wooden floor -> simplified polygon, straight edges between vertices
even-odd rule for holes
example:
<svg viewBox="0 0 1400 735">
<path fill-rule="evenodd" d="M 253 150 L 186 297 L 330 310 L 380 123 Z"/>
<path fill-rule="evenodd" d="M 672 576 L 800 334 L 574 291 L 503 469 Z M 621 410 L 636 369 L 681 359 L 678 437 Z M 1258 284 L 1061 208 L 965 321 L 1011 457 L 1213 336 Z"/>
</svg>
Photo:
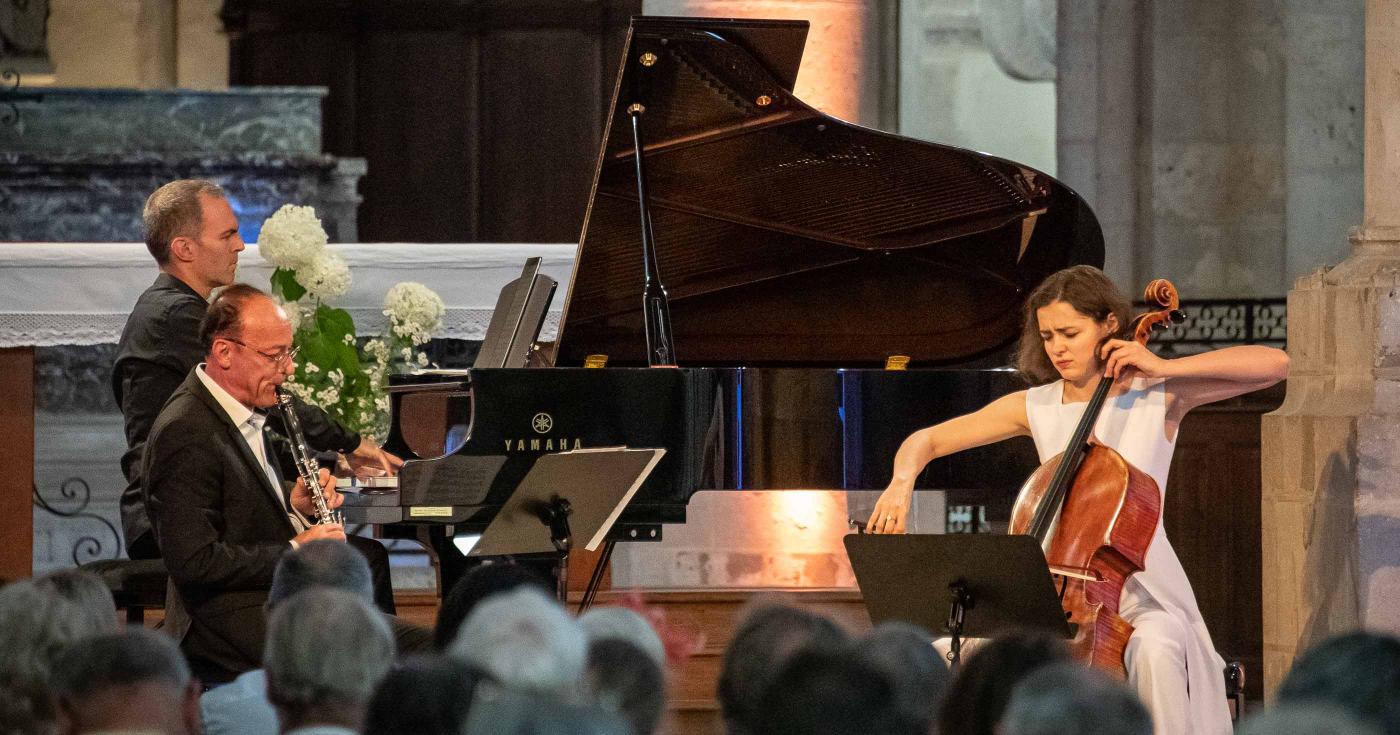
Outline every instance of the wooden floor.
<svg viewBox="0 0 1400 735">
<path fill-rule="evenodd" d="M 668 712 L 662 731 L 663 735 L 716 735 L 724 733 L 715 694 L 723 652 L 731 638 L 739 616 L 745 606 L 757 600 L 776 600 L 829 616 L 856 636 L 870 630 L 871 623 L 858 591 L 850 589 L 817 589 L 813 590 L 688 590 L 642 591 L 643 602 L 664 609 L 667 623 L 684 631 L 701 642 L 700 651 L 681 664 L 668 671 Z M 395 596 L 398 615 L 407 621 L 431 628 L 437 619 L 439 599 L 434 591 L 397 592 Z M 594 606 L 604 606 L 620 600 L 624 592 L 600 592 Z M 153 626 L 163 618 L 163 610 L 150 610 L 145 615 L 145 626 Z M 580 596 L 571 596 L 570 607 L 576 609 Z"/>
</svg>

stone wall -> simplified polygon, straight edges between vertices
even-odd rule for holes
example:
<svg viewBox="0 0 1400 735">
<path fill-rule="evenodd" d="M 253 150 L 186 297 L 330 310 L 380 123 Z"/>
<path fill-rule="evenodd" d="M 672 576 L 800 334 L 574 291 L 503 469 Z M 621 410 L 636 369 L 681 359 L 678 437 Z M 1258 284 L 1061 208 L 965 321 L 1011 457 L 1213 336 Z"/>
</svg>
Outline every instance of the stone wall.
<svg viewBox="0 0 1400 735">
<path fill-rule="evenodd" d="M 1167 2 L 1068 0 L 1060 3 L 1058 114 L 1060 177 L 1089 200 L 1104 227 L 1108 255 L 1105 269 L 1121 284 L 1139 284 L 1158 276 L 1172 278 L 1186 298 L 1279 297 L 1295 279 L 1346 254 L 1345 231 L 1361 213 L 1361 0 L 1338 0 L 1324 3 L 1278 0 L 1221 3 L 1208 0 L 1171 0 Z"/>
<path fill-rule="evenodd" d="M 52 77 L 42 81 L 59 86 L 90 87 L 221 89 L 228 87 L 228 42 L 217 15 L 223 0 L 48 0 L 50 11 L 48 26 L 48 49 L 53 68 Z"/>
<path fill-rule="evenodd" d="M 900 3 L 899 62 L 899 134 L 988 153 L 1029 165 L 1050 174 L 1056 174 L 1056 136 L 1054 43 L 1055 31 L 1054 2 L 1030 0 L 904 0 Z M 1048 19 L 1038 24 L 1044 8 L 1049 8 Z"/>
</svg>

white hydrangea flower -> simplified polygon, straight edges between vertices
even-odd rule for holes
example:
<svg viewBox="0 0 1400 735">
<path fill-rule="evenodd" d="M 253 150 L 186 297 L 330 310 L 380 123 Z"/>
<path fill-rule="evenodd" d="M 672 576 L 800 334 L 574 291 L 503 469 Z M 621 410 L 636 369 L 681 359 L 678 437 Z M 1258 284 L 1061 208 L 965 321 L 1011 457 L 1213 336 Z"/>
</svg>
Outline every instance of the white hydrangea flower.
<svg viewBox="0 0 1400 735">
<path fill-rule="evenodd" d="M 338 368 L 330 371 L 327 375 L 333 385 L 339 387 L 343 385 L 345 377 L 342 371 Z"/>
<path fill-rule="evenodd" d="M 351 273 L 348 265 L 342 257 L 330 251 L 323 251 L 310 263 L 296 270 L 297 281 L 303 285 L 311 296 L 319 300 L 325 300 L 345 295 L 349 291 L 351 283 Z"/>
<path fill-rule="evenodd" d="M 364 347 L 364 352 L 377 363 L 387 363 L 389 356 L 389 347 L 382 339 L 372 339 L 367 341 Z"/>
<path fill-rule="evenodd" d="M 329 239 L 312 207 L 287 204 L 280 208 L 264 222 L 258 238 L 259 252 L 263 259 L 278 267 L 297 270 L 312 262 L 324 249 Z"/>
<path fill-rule="evenodd" d="M 307 374 L 312 374 L 316 373 L 320 371 L 320 367 L 313 362 L 305 361 L 304 364 L 304 369 Z"/>
<path fill-rule="evenodd" d="M 380 411 L 388 411 L 390 408 L 390 398 L 386 395 L 382 395 L 375 398 L 375 407 Z"/>
<path fill-rule="evenodd" d="M 304 402 L 311 402 L 313 392 L 309 387 L 293 381 L 289 379 L 282 384 L 291 391 L 293 395 Z"/>
<path fill-rule="evenodd" d="M 355 343 L 355 339 L 354 335 L 348 333 L 343 337 L 343 341 L 348 345 L 352 345 Z"/>
<path fill-rule="evenodd" d="M 425 344 L 441 326 L 445 306 L 441 298 L 433 291 L 420 283 L 404 282 L 395 285 L 386 294 L 383 313 L 390 319 L 390 331 L 394 336 L 410 340 L 415 344 Z M 405 356 L 405 360 L 412 360 L 411 356 Z"/>
<path fill-rule="evenodd" d="M 317 393 L 315 403 L 323 408 L 335 405 L 339 400 L 339 389 L 334 386 L 330 386 Z"/>
<path fill-rule="evenodd" d="M 417 364 L 421 367 L 427 367 L 430 361 L 427 355 L 423 352 L 419 352 L 416 360 Z"/>
</svg>

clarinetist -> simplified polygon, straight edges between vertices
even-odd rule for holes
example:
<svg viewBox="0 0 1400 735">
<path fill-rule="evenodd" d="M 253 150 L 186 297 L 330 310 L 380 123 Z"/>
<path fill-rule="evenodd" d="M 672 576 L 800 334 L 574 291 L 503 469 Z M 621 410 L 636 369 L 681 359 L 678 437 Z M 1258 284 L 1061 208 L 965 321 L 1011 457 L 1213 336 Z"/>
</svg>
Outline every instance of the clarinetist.
<svg viewBox="0 0 1400 735">
<path fill-rule="evenodd" d="M 206 683 L 221 683 L 260 665 L 266 624 L 263 609 L 278 559 L 289 548 L 314 539 L 346 540 L 341 524 L 317 522 L 316 501 L 304 478 L 283 479 L 270 456 L 262 430 L 268 409 L 276 410 L 276 390 L 294 370 L 293 330 L 283 310 L 268 296 L 254 287 L 238 284 L 228 288 L 212 302 L 199 331 L 207 355 L 166 403 L 154 424 L 143 457 L 143 490 L 157 540 L 174 585 L 167 601 L 166 624 L 180 641 L 195 673 Z M 317 470 L 326 508 L 332 511 L 343 503 L 327 470 Z"/>
</svg>

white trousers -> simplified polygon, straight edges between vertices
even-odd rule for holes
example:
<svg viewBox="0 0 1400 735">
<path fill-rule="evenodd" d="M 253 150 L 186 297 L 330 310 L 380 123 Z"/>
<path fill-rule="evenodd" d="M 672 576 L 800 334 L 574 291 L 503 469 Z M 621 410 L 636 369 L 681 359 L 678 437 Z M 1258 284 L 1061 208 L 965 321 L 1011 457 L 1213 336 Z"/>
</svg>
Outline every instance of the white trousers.
<svg viewBox="0 0 1400 735">
<path fill-rule="evenodd" d="M 1223 663 L 1212 650 L 1191 651 L 1191 647 L 1198 646 L 1197 634 L 1188 628 L 1179 617 L 1167 611 L 1148 595 L 1135 599 L 1125 599 L 1121 616 L 1135 628 L 1125 649 L 1124 661 L 1130 687 L 1134 689 L 1151 714 L 1154 724 L 1154 735 L 1216 735 L 1233 732 L 1224 695 Z M 1189 663 L 1194 658 L 1205 671 L 1192 671 Z"/>
</svg>

